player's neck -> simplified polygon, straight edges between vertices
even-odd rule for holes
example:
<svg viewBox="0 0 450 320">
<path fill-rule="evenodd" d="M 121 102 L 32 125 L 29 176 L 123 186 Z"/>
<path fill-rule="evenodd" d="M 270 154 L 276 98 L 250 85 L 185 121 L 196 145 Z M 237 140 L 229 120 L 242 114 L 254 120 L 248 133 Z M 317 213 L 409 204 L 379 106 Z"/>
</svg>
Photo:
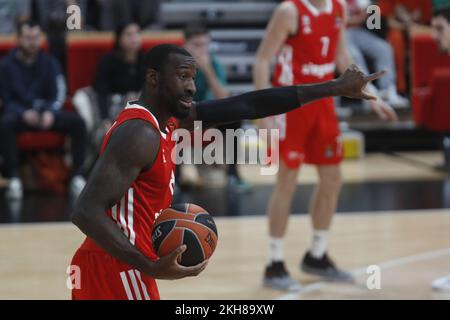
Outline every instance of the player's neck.
<svg viewBox="0 0 450 320">
<path fill-rule="evenodd" d="M 155 97 L 143 91 L 138 101 L 140 105 L 144 107 L 150 111 L 156 118 L 159 124 L 160 130 L 164 131 L 167 125 L 168 120 L 171 116 L 165 109 L 164 107 L 160 105 Z"/>
<path fill-rule="evenodd" d="M 319 10 L 321 11 L 325 9 L 327 2 L 327 0 L 306 0 L 308 1 L 315 7 Z"/>
</svg>

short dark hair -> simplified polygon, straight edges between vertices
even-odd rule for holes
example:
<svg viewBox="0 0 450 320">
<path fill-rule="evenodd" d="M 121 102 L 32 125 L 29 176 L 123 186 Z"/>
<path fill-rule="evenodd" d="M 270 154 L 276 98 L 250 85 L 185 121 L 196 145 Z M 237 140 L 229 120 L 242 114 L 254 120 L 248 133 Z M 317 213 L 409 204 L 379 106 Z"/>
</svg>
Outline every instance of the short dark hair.
<svg viewBox="0 0 450 320">
<path fill-rule="evenodd" d="M 450 21 L 450 6 L 442 8 L 437 8 L 433 10 L 433 16 L 436 17 L 441 16 L 445 18 L 449 23 Z"/>
<path fill-rule="evenodd" d="M 196 36 L 202 35 L 206 35 L 209 33 L 207 28 L 203 25 L 199 24 L 190 24 L 184 27 L 184 36 L 185 40 L 188 40 Z"/>
<path fill-rule="evenodd" d="M 186 50 L 175 45 L 171 44 L 162 44 L 156 46 L 151 49 L 146 53 L 144 61 L 145 69 L 153 69 L 158 71 L 162 71 L 169 58 L 171 54 L 179 54 L 188 57 L 192 57 L 190 53 Z"/>
<path fill-rule="evenodd" d="M 21 20 L 23 21 L 18 21 L 16 24 L 16 31 L 18 36 L 21 36 L 22 34 L 22 30 L 24 26 L 27 26 L 31 28 L 38 26 L 39 27 L 41 26 L 36 22 L 38 21 L 32 20 Z"/>
</svg>

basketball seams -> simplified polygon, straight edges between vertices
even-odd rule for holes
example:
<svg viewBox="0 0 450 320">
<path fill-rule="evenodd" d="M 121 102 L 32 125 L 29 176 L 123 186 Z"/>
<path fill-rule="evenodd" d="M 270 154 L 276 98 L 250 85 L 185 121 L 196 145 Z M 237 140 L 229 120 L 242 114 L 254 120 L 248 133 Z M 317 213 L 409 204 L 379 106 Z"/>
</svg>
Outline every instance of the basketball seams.
<svg viewBox="0 0 450 320">
<path fill-rule="evenodd" d="M 218 237 L 218 236 L 215 231 L 206 225 L 202 223 L 198 222 L 194 220 L 182 219 L 172 219 L 170 220 L 164 220 L 161 222 L 155 225 L 154 228 L 158 228 L 156 227 L 161 223 L 163 223 L 171 221 L 175 221 L 175 226 L 175 228 L 177 224 L 176 223 L 179 220 L 183 221 L 187 221 L 190 223 L 194 223 L 196 224 L 204 227 L 211 231 L 216 237 L 217 239 Z M 168 233 L 166 237 L 170 236 L 169 235 Z M 183 227 L 181 228 L 185 228 L 187 227 Z"/>
<path fill-rule="evenodd" d="M 211 229 L 208 225 L 204 224 L 194 220 L 195 223 L 198 223 L 204 226 L 210 230 L 216 235 L 216 238 L 218 238 L 218 233 L 217 228 L 218 230 L 217 226 L 214 221 L 212 217 L 209 213 L 205 213 L 210 217 L 212 218 L 210 219 L 214 222 L 213 223 L 216 228 L 216 230 Z"/>
<path fill-rule="evenodd" d="M 184 241 L 184 233 L 187 231 L 194 235 L 197 240 L 198 243 L 203 255 L 203 260 L 206 259 L 205 249 L 204 251 L 203 247 L 203 243 L 199 238 L 197 234 L 188 228 L 184 227 L 179 227 L 183 229 L 184 229 L 183 234 L 183 239 L 182 244 Z"/>
<path fill-rule="evenodd" d="M 206 259 L 206 255 L 205 251 L 203 247 L 203 242 L 201 241 L 196 233 L 191 231 L 192 230 L 189 230 L 196 238 L 198 242 L 200 245 L 200 247 L 202 251 L 203 256 L 203 260 Z"/>
<path fill-rule="evenodd" d="M 158 248 L 158 250 L 157 255 L 159 256 L 158 252 L 160 251 L 161 247 L 163 247 L 164 242 L 165 242 L 174 231 L 176 228 L 176 223 L 175 223 L 171 230 L 170 230 L 161 242 Z M 155 228 L 157 227 L 156 225 Z"/>
<path fill-rule="evenodd" d="M 187 203 L 181 204 L 172 205 L 172 206 L 161 211 L 160 215 L 155 220 L 151 235 L 159 233 L 159 229 L 164 230 L 159 243 L 158 248 L 157 255 L 161 257 L 168 254 L 177 247 L 184 244 L 188 246 L 187 250 L 177 259 L 178 263 L 185 265 L 197 264 L 201 261 L 210 257 L 213 253 L 217 244 L 218 238 L 217 227 L 211 215 L 203 208 L 194 204 Z M 167 224 L 172 225 L 170 229 L 165 226 Z"/>
</svg>

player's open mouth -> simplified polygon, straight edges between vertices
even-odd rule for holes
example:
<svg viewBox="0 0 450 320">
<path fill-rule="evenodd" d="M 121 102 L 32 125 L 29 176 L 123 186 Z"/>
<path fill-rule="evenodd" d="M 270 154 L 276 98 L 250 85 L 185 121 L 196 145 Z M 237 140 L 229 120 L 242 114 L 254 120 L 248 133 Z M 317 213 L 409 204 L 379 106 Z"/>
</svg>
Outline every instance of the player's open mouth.
<svg viewBox="0 0 450 320">
<path fill-rule="evenodd" d="M 179 101 L 185 108 L 191 108 L 193 103 L 193 99 L 188 97 L 182 97 L 184 98 L 180 98 Z"/>
</svg>

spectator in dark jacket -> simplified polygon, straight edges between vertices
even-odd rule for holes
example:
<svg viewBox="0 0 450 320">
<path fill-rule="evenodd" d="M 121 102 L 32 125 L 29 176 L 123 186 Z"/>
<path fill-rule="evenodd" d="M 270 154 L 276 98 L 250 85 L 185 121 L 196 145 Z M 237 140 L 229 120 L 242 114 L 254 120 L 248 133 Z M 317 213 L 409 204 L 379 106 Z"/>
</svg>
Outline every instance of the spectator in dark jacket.
<svg viewBox="0 0 450 320">
<path fill-rule="evenodd" d="M 94 88 L 98 96 L 99 112 L 103 123 L 103 127 L 108 129 L 116 115 L 125 104 L 125 100 L 131 100 L 137 97 L 145 77 L 143 62 L 143 58 L 144 54 L 141 48 L 142 40 L 139 27 L 136 23 L 132 23 L 121 26 L 116 29 L 116 41 L 114 50 L 102 57 L 97 72 Z"/>
<path fill-rule="evenodd" d="M 40 49 L 42 36 L 40 27 L 32 22 L 23 22 L 18 25 L 18 47 L 14 49 L 0 61 L 0 93 L 5 109 L 1 117 L 0 125 L 1 135 L 3 141 L 4 169 L 6 177 L 10 179 L 7 195 L 11 198 L 22 198 L 22 185 L 17 172 L 18 167 L 16 137 L 18 133 L 26 131 L 53 131 L 68 134 L 71 139 L 73 166 L 73 173 L 71 183 L 71 189 L 75 194 L 79 193 L 84 186 L 85 181 L 81 174 L 84 158 L 84 147 L 86 136 L 85 125 L 81 118 L 75 113 L 61 110 L 66 97 L 66 88 L 61 69 L 57 60 Z"/>
</svg>

